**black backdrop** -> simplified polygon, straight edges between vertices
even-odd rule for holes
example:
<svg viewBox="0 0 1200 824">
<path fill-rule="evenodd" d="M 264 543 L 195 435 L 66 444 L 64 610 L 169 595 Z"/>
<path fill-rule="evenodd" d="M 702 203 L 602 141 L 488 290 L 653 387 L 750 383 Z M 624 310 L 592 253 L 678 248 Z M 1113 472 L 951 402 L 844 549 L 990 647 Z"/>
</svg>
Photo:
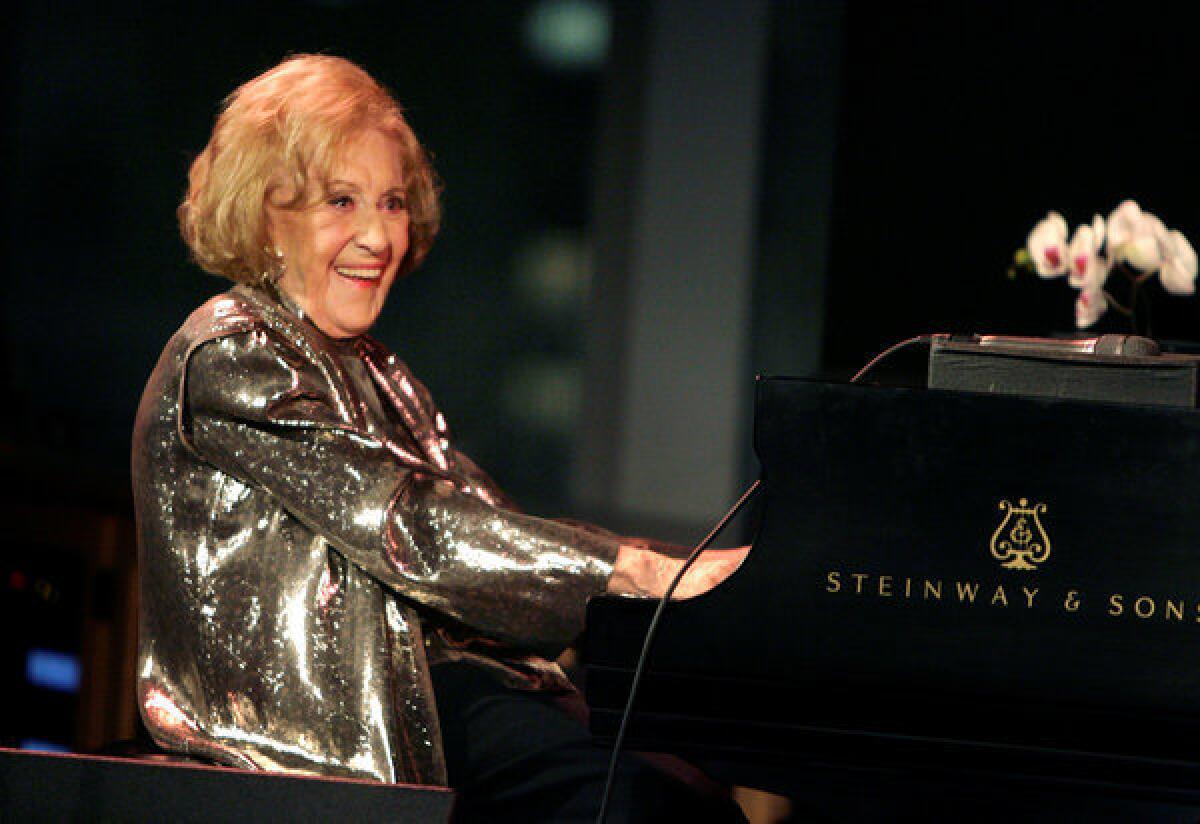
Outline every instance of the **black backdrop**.
<svg viewBox="0 0 1200 824">
<path fill-rule="evenodd" d="M 1033 225 L 1052 209 L 1063 213 L 1072 229 L 1130 197 L 1196 243 L 1200 240 L 1200 198 L 1196 193 L 1200 131 L 1196 125 L 1196 31 L 1187 3 L 962 2 L 848 3 L 834 189 L 834 209 L 826 330 L 826 364 L 849 367 L 889 342 L 925 331 L 956 331 L 1043 334 L 1072 330 L 1074 292 L 1064 281 L 1006 280 L 1005 269 Z M 1200 333 L 1198 301 L 1155 295 L 1156 335 L 1193 339 Z M 1124 326 L 1111 311 L 1099 328 L 1118 332 Z"/>
<path fill-rule="evenodd" d="M 425 271 L 399 288 L 378 330 L 432 387 L 471 450 L 503 476 L 510 462 L 514 490 L 563 489 L 568 443 L 556 443 L 532 463 L 527 458 L 545 438 L 496 425 L 496 382 L 472 377 L 496 375 L 507 358 L 531 344 L 574 352 L 573 330 L 538 326 L 512 315 L 510 271 L 518 239 L 527 228 L 548 222 L 586 227 L 599 75 L 554 76 L 537 70 L 520 51 L 520 21 L 530 5 L 343 2 L 210 3 L 201 8 L 148 4 L 21 4 L 7 15 L 3 54 L 3 236 L 8 267 L 1 281 L 0 378 L 5 443 L 39 443 L 96 462 L 123 484 L 128 433 L 138 394 L 164 340 L 194 305 L 223 285 L 189 266 L 172 218 L 190 157 L 201 147 L 223 94 L 290 51 L 327 50 L 362 62 L 398 93 L 447 182 L 447 227 Z M 1045 334 L 1071 330 L 1073 293 L 1063 281 L 1006 280 L 1011 254 L 1047 210 L 1059 209 L 1073 226 L 1131 196 L 1195 242 L 1200 238 L 1200 206 L 1195 196 L 1196 156 L 1194 34 L 1186 4 L 948 1 L 904 4 L 845 3 L 844 23 L 828 36 L 842 41 L 835 144 L 822 366 L 829 374 L 844 374 L 887 343 L 921 332 L 946 330 Z M 1165 338 L 1196 337 L 1198 301 L 1158 297 L 1155 330 Z M 785 73 L 773 79 L 769 107 L 801 82 Z M 772 213 L 771 231 L 787 233 L 800 215 Z M 772 174 L 770 151 L 760 173 Z M 1111 312 L 1102 329 L 1119 327 Z"/>
<path fill-rule="evenodd" d="M 534 454 L 552 501 L 565 487 L 565 445 L 550 436 L 533 445 L 518 421 L 497 427 L 502 369 L 515 351 L 573 355 L 575 332 L 521 317 L 511 274 L 524 239 L 545 228 L 583 231 L 598 72 L 546 72 L 522 47 L 522 26 L 530 3 L 458 4 L 343 2 L 160 4 L 23 3 L 6 23 L 3 212 L 8 265 L 0 284 L 0 372 L 5 400 L 0 406 L 1 443 L 64 453 L 112 475 L 115 487 L 125 485 L 129 435 L 138 397 L 164 343 L 196 305 L 229 285 L 189 264 L 174 221 L 190 161 L 203 146 L 224 95 L 290 53 L 312 51 L 343 55 L 363 65 L 396 93 L 446 184 L 443 232 L 424 268 L 395 290 L 375 332 L 429 384 L 467 447 L 486 465 L 513 464 L 508 481 L 518 491 L 535 487 L 509 452 Z"/>
</svg>

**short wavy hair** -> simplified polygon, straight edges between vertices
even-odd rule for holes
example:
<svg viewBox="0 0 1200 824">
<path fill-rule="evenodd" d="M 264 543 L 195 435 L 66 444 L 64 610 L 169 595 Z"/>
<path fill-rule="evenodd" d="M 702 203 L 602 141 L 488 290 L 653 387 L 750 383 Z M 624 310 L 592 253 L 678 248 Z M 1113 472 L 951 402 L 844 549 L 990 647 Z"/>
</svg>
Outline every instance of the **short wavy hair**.
<svg viewBox="0 0 1200 824">
<path fill-rule="evenodd" d="M 323 195 L 324 179 L 331 173 L 347 143 L 365 130 L 377 129 L 397 140 L 410 219 L 409 249 L 398 273 L 404 275 L 420 264 L 430 249 L 441 223 L 437 181 L 427 154 L 404 119 L 401 108 L 388 91 L 356 64 L 335 56 L 303 54 L 292 56 L 235 90 L 225 101 L 207 145 L 191 165 L 188 191 L 177 212 L 182 234 L 197 264 L 207 271 L 241 282 L 257 282 L 272 268 L 273 258 L 269 245 L 265 201 L 283 182 L 296 194 L 284 207 L 297 209 Z M 312 176 L 322 191 L 314 194 Z"/>
</svg>

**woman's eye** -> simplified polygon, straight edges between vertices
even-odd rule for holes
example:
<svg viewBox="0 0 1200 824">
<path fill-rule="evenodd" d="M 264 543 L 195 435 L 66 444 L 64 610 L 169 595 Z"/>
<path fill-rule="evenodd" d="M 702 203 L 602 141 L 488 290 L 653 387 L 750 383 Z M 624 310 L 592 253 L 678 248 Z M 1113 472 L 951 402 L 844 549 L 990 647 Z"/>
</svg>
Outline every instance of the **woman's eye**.
<svg viewBox="0 0 1200 824">
<path fill-rule="evenodd" d="M 406 202 L 404 197 L 400 195 L 394 195 L 388 197 L 385 201 L 385 208 L 391 212 L 398 212 L 403 211 L 406 207 Z"/>
<path fill-rule="evenodd" d="M 349 208 L 353 203 L 351 196 L 341 195 L 329 198 L 328 203 L 332 206 L 339 209 L 344 209 Z"/>
</svg>

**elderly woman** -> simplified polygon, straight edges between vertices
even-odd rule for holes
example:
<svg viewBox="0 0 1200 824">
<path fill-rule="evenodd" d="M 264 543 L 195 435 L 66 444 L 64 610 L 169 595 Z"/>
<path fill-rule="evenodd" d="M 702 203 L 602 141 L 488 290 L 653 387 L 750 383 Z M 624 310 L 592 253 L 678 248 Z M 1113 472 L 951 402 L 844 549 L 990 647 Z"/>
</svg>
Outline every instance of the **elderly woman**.
<svg viewBox="0 0 1200 824">
<path fill-rule="evenodd" d="M 238 284 L 198 309 L 169 342 L 148 383 L 137 417 L 132 455 L 142 577 L 138 696 L 145 724 L 161 746 L 248 768 L 456 786 L 462 807 L 485 817 L 561 818 L 591 814 L 603 776 L 604 753 L 587 747 L 585 730 L 562 710 L 573 690 L 553 660 L 581 631 L 585 600 L 593 593 L 660 594 L 680 563 L 661 547 L 518 513 L 494 483 L 454 445 L 445 421 L 425 389 L 401 361 L 368 335 L 395 281 L 421 264 L 438 231 L 439 209 L 431 165 L 391 96 L 361 69 L 338 57 L 298 55 L 232 93 L 193 168 L 179 213 L 183 235 L 199 265 Z M 668 774 L 638 762 L 626 769 L 618 791 L 678 808 L 696 796 Z M 735 569 L 741 553 L 711 553 L 684 579 L 683 594 L 705 591 Z"/>
</svg>

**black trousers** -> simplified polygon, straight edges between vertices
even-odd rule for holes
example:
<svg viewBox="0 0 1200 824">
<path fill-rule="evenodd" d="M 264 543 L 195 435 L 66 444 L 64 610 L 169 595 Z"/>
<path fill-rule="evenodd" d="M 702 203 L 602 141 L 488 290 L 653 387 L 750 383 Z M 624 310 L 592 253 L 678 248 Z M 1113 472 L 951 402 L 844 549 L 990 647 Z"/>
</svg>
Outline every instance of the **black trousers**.
<svg viewBox="0 0 1200 824">
<path fill-rule="evenodd" d="M 559 696 L 506 688 L 495 677 L 471 663 L 457 662 L 434 665 L 432 675 L 442 729 L 449 781 L 457 795 L 454 822 L 594 822 L 599 812 L 610 752 L 593 745 L 579 714 L 586 711 L 577 695 Z M 624 753 L 615 782 L 607 820 L 611 822 L 744 822 L 744 817 L 727 793 L 693 768 L 674 758 Z"/>
</svg>

